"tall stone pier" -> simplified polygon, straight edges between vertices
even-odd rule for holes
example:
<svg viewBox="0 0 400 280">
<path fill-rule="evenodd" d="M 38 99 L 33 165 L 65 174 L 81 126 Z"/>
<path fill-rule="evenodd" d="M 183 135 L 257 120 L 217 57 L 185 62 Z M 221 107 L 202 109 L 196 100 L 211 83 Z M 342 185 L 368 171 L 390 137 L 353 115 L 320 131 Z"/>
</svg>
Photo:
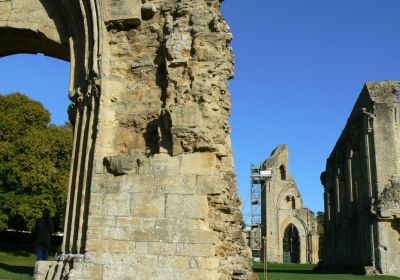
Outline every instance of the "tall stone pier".
<svg viewBox="0 0 400 280">
<path fill-rule="evenodd" d="M 74 127 L 73 163 L 70 176 L 62 255 L 57 262 L 38 262 L 35 269 L 35 279 L 248 279 L 252 277 L 249 261 L 250 254 L 241 231 L 242 226 L 241 203 L 237 190 L 229 134 L 230 97 L 227 88 L 227 80 L 233 77 L 233 56 L 229 46 L 232 36 L 220 12 L 220 1 L 210 0 L 68 0 L 0 0 L 0 56 L 18 53 L 42 53 L 71 62 L 70 99 L 69 117 Z"/>
<path fill-rule="evenodd" d="M 378 81 L 366 83 L 361 92 L 356 102 L 345 126 L 331 154 L 327 160 L 326 169 L 321 175 L 321 180 L 324 187 L 325 213 L 325 243 L 323 264 L 329 266 L 356 268 L 368 274 L 374 273 L 400 276 L 400 166 L 399 153 L 400 149 L 399 106 L 399 81 Z"/>
</svg>

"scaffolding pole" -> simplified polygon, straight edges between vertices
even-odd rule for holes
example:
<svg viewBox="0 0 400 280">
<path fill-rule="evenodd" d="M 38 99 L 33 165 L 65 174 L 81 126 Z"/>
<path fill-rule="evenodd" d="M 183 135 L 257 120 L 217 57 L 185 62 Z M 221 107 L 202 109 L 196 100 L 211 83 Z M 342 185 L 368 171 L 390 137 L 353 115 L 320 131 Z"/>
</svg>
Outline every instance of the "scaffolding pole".
<svg viewBox="0 0 400 280">
<path fill-rule="evenodd" d="M 251 197 L 250 227 L 249 244 L 251 248 L 253 255 L 253 261 L 260 261 L 262 255 L 267 256 L 261 251 L 267 247 L 262 244 L 266 242 L 264 235 L 262 237 L 262 232 L 261 208 L 262 200 L 263 186 L 265 186 L 266 181 L 270 180 L 272 176 L 272 169 L 264 170 L 263 171 L 262 166 L 256 168 L 255 165 L 251 164 L 250 177 L 250 199 Z"/>
</svg>

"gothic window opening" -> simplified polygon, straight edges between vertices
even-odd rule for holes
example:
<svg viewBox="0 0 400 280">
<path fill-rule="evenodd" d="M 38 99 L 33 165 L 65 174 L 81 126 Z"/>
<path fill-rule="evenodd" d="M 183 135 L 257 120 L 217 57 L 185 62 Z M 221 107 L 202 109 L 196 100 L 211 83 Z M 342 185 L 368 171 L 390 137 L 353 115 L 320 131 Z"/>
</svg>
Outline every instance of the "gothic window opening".
<svg viewBox="0 0 400 280">
<path fill-rule="evenodd" d="M 285 200 L 286 208 L 287 209 L 296 209 L 296 202 L 294 196 L 286 196 Z"/>
<path fill-rule="evenodd" d="M 282 165 L 279 167 L 280 173 L 280 179 L 282 180 L 286 180 L 286 169 L 284 165 Z"/>
<path fill-rule="evenodd" d="M 299 233 L 297 229 L 293 224 L 289 224 L 285 230 L 283 238 L 283 262 L 286 263 L 299 263 L 300 261 L 300 242 Z"/>
</svg>

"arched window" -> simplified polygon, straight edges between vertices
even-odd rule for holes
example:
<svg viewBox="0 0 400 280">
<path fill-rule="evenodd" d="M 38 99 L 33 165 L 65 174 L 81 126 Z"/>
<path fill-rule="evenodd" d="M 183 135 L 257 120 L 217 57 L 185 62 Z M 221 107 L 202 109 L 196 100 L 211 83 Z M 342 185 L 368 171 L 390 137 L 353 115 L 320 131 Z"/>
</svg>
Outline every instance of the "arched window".
<svg viewBox="0 0 400 280">
<path fill-rule="evenodd" d="M 285 200 L 286 208 L 287 209 L 296 209 L 296 205 L 294 196 L 286 196 Z"/>
<path fill-rule="evenodd" d="M 284 165 L 282 165 L 279 167 L 280 175 L 281 180 L 286 180 L 286 169 Z"/>
<path fill-rule="evenodd" d="M 300 242 L 299 233 L 297 229 L 293 224 L 289 224 L 285 230 L 283 238 L 283 262 L 286 263 L 299 263 L 300 261 Z"/>
</svg>

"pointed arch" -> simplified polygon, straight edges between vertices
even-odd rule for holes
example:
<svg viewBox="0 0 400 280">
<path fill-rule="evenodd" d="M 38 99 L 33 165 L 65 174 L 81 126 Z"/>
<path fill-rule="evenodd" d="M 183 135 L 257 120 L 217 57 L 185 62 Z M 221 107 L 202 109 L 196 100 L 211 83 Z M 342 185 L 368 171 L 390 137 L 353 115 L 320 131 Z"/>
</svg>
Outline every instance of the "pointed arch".
<svg viewBox="0 0 400 280">
<path fill-rule="evenodd" d="M 279 168 L 280 180 L 285 181 L 283 180 L 287 180 L 287 171 L 285 165 L 282 164 Z"/>
<path fill-rule="evenodd" d="M 89 192 L 96 138 L 100 88 L 99 84 L 96 80 L 98 76 L 99 51 L 97 41 L 101 40 L 99 36 L 97 9 L 98 1 L 65 0 L 27 0 L 22 6 L 18 0 L 9 0 L 8 8 L 0 13 L 0 57 L 20 53 L 43 53 L 49 56 L 70 61 L 71 71 L 69 91 L 69 97 L 72 103 L 68 110 L 69 118 L 74 128 L 73 153 L 69 180 L 67 206 L 65 218 L 64 233 L 62 250 L 64 254 L 81 254 L 85 252 L 86 240 L 86 233 L 88 222 Z"/>
<path fill-rule="evenodd" d="M 289 223 L 284 231 L 282 244 L 283 242 L 283 262 L 286 263 L 299 263 L 300 261 L 300 238 L 299 233 L 296 227 L 296 226 L 291 223 Z"/>
</svg>

